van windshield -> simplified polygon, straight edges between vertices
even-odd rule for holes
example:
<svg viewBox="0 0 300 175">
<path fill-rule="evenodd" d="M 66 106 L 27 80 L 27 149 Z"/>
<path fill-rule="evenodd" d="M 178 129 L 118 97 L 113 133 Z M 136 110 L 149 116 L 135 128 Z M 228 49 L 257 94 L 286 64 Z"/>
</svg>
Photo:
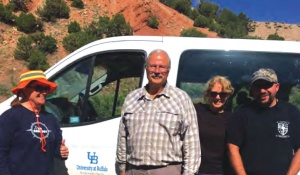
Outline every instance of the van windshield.
<svg viewBox="0 0 300 175">
<path fill-rule="evenodd" d="M 178 70 L 178 77 L 176 85 L 187 92 L 195 103 L 200 102 L 204 102 L 202 96 L 205 87 L 205 83 L 211 78 L 216 75 L 226 76 L 232 83 L 235 89 L 235 91 L 231 98 L 228 108 L 232 109 L 237 106 L 236 97 L 240 92 L 247 93 L 247 98 L 250 98 L 248 90 L 250 84 L 252 73 L 261 68 L 272 68 L 277 74 L 280 87 L 277 97 L 278 99 L 288 101 L 292 103 L 300 109 L 300 54 L 290 53 L 259 52 L 247 51 L 235 51 L 213 50 L 190 50 L 185 52 L 181 55 Z"/>
</svg>

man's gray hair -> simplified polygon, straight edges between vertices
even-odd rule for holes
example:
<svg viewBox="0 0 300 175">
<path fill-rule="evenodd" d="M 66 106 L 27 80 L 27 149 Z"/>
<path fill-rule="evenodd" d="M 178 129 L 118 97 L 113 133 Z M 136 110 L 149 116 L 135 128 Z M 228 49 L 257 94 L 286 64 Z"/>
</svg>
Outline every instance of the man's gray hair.
<svg viewBox="0 0 300 175">
<path fill-rule="evenodd" d="M 161 49 L 156 49 L 152 51 L 149 53 L 149 55 L 146 60 L 145 65 L 145 67 L 148 63 L 150 57 L 154 54 L 160 53 L 164 53 L 167 57 L 169 62 L 169 70 L 171 67 L 171 60 L 167 52 Z"/>
</svg>

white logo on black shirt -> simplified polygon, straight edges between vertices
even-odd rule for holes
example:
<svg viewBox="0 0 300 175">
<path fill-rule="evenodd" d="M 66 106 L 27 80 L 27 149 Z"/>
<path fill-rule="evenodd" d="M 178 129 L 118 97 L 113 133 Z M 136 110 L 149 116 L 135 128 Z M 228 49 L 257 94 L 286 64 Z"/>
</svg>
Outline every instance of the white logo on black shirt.
<svg viewBox="0 0 300 175">
<path fill-rule="evenodd" d="M 284 138 L 288 138 L 289 136 L 288 134 L 287 136 L 288 130 L 289 122 L 285 121 L 277 121 L 277 125 L 279 134 L 276 135 L 276 137 Z"/>
<path fill-rule="evenodd" d="M 29 131 L 32 133 L 33 137 L 39 139 L 41 142 L 42 138 L 40 136 L 40 130 L 42 130 L 43 135 L 44 133 L 44 138 L 48 138 L 49 134 L 52 131 L 48 129 L 46 125 L 40 122 L 39 121 L 40 129 L 38 126 L 37 122 L 33 122 L 35 123 L 32 123 L 30 129 L 26 130 Z"/>
</svg>

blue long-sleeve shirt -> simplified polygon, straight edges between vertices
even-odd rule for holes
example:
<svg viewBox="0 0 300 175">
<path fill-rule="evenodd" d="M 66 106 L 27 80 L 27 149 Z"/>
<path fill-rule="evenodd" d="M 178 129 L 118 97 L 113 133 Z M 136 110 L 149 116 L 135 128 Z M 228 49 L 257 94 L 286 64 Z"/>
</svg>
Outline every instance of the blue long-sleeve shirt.
<svg viewBox="0 0 300 175">
<path fill-rule="evenodd" d="M 58 123 L 56 119 L 52 114 L 45 112 L 41 112 L 39 115 L 39 124 L 43 132 L 46 139 L 46 147 L 45 145 L 46 152 L 42 152 L 41 146 L 40 133 L 37 126 L 35 113 L 22 106 L 16 106 L 4 112 L 0 117 L 0 175 L 52 175 L 54 156 L 60 157 L 60 149 L 62 138 L 62 134 Z"/>
</svg>

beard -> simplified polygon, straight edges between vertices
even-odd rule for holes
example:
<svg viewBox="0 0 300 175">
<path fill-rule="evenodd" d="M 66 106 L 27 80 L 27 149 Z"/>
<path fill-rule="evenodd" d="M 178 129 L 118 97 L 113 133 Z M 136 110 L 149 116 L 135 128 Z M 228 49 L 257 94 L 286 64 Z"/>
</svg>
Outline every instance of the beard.
<svg viewBox="0 0 300 175">
<path fill-rule="evenodd" d="M 266 107 L 270 107 L 275 98 L 275 97 L 270 94 L 272 93 L 267 93 L 267 96 L 269 98 L 265 99 L 264 99 L 265 97 L 263 96 L 266 96 L 265 94 L 259 95 L 256 99 L 256 100 L 260 105 L 261 106 Z"/>
</svg>

